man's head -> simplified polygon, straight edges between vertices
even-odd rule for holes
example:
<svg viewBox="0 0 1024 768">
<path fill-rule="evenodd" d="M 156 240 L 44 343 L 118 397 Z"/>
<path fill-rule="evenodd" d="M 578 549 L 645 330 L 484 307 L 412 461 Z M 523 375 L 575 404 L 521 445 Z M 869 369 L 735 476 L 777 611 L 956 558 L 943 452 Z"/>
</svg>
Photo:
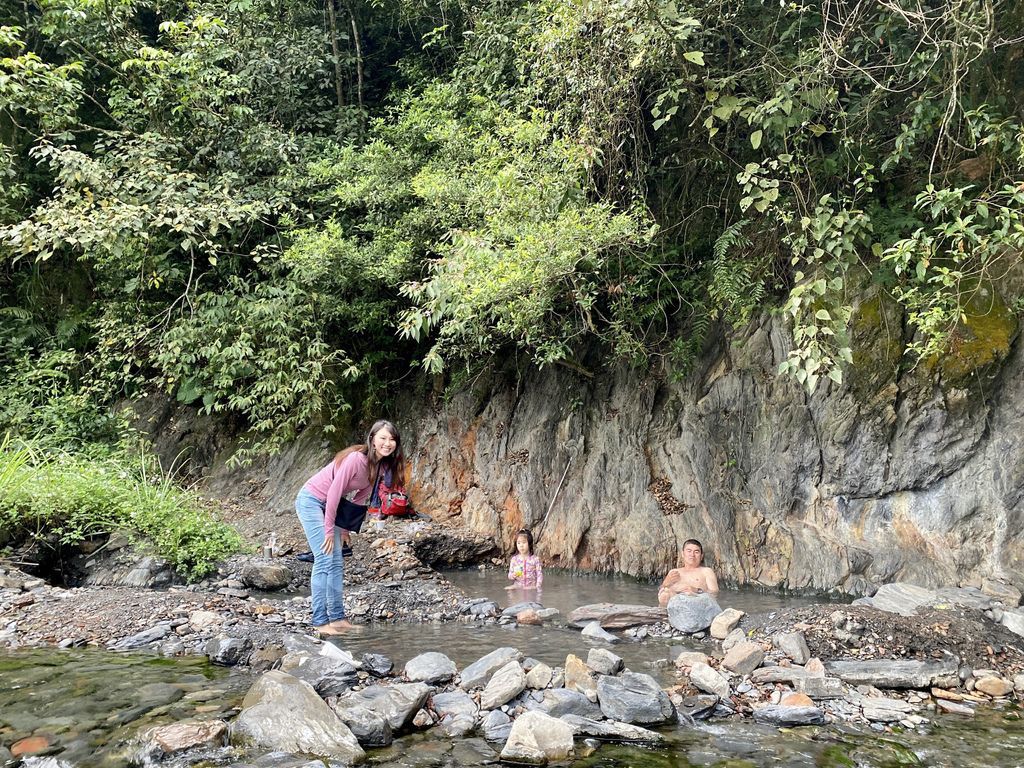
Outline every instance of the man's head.
<svg viewBox="0 0 1024 768">
<path fill-rule="evenodd" d="M 699 567 L 703 561 L 703 549 L 700 541 L 693 539 L 689 539 L 683 544 L 682 555 L 683 565 L 688 568 Z"/>
</svg>

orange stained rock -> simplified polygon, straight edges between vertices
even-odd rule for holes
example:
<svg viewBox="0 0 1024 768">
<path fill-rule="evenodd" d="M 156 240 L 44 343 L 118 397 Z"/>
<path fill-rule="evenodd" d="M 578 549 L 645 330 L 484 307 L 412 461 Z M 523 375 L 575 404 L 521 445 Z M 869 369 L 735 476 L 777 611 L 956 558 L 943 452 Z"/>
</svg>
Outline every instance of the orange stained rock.
<svg viewBox="0 0 1024 768">
<path fill-rule="evenodd" d="M 812 699 L 804 693 L 794 692 L 786 695 L 781 698 L 780 703 L 782 706 L 805 707 L 813 707 L 815 705 Z"/>
<path fill-rule="evenodd" d="M 37 735 L 24 738 L 14 743 L 11 747 L 11 754 L 16 758 L 28 755 L 36 754 L 46 749 L 50 746 L 50 742 L 46 737 Z"/>
</svg>

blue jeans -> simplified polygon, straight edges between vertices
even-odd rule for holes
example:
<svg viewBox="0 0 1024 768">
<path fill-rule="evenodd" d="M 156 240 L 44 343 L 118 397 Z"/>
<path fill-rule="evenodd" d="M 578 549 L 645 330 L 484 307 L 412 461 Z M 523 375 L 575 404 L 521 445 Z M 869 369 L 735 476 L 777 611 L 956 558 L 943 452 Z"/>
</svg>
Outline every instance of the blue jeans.
<svg viewBox="0 0 1024 768">
<path fill-rule="evenodd" d="M 343 560 L 339 532 L 336 526 L 333 531 L 334 547 L 332 553 L 328 555 L 321 552 L 325 537 L 324 529 L 325 503 L 303 488 L 296 498 L 296 511 L 314 558 L 311 581 L 312 623 L 317 627 L 345 618 L 343 599 Z"/>
</svg>

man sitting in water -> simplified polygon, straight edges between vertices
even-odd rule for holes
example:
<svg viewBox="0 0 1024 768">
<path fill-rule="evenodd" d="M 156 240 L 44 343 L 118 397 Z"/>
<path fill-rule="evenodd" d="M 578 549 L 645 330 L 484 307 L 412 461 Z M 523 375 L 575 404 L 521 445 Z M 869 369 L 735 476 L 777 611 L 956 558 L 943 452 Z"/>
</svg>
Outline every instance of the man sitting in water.
<svg viewBox="0 0 1024 768">
<path fill-rule="evenodd" d="M 701 543 L 693 538 L 684 543 L 682 552 L 683 566 L 669 571 L 658 591 L 659 605 L 666 606 L 672 597 L 678 594 L 694 595 L 707 593 L 715 597 L 719 590 L 716 575 L 712 569 L 703 565 L 703 551 Z"/>
</svg>

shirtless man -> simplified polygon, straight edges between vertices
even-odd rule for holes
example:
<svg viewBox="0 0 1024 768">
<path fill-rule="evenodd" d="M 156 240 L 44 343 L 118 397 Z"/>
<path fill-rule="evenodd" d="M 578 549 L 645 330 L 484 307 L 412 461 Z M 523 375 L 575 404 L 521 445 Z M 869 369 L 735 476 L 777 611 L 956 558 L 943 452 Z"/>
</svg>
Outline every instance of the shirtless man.
<svg viewBox="0 0 1024 768">
<path fill-rule="evenodd" d="M 683 566 L 669 571 L 658 591 L 659 605 L 666 606 L 670 599 L 677 594 L 693 595 L 707 593 L 713 596 L 719 592 L 717 579 L 712 569 L 703 565 L 703 552 L 701 543 L 693 538 L 684 543 L 682 552 Z"/>
</svg>

